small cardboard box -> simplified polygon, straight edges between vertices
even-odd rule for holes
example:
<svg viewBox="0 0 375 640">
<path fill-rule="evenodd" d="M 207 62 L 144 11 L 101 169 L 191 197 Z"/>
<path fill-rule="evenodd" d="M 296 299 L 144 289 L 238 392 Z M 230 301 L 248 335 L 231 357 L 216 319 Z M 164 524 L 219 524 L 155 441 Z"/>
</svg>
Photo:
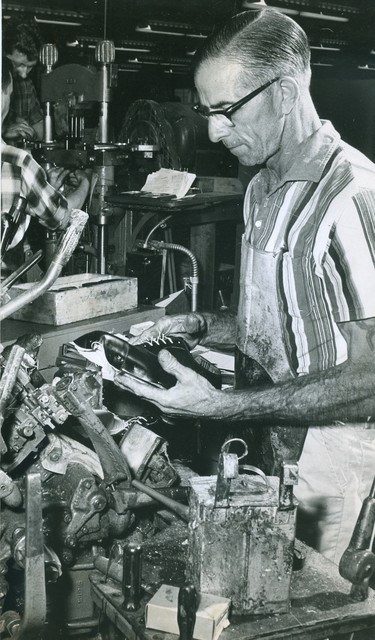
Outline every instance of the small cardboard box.
<svg viewBox="0 0 375 640">
<path fill-rule="evenodd" d="M 229 625 L 228 616 L 230 604 L 230 599 L 202 593 L 199 596 L 199 601 L 193 635 L 194 640 L 217 640 L 222 630 Z M 175 634 L 179 634 L 177 618 L 177 608 L 179 588 L 177 587 L 163 584 L 151 599 L 146 606 L 145 615 L 145 624 L 146 628 L 150 628 Z"/>
<path fill-rule="evenodd" d="M 58 278 L 48 291 L 13 314 L 12 318 L 38 323 L 57 326 L 123 311 L 137 307 L 137 278 L 123 277 L 86 273 Z M 34 283 L 27 283 L 14 286 L 11 290 L 11 296 L 16 297 L 32 287 Z"/>
</svg>

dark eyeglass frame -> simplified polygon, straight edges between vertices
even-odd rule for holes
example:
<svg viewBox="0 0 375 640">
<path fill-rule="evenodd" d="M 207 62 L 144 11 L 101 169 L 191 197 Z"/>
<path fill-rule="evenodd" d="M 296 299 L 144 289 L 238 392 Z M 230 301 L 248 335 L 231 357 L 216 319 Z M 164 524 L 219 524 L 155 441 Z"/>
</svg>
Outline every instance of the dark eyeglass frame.
<svg viewBox="0 0 375 640">
<path fill-rule="evenodd" d="M 192 106 L 193 111 L 199 114 L 207 120 L 210 116 L 220 115 L 226 117 L 231 123 L 231 117 L 234 113 L 251 100 L 275 82 L 281 78 L 277 77 L 269 81 L 268 81 L 257 89 L 246 95 L 242 98 L 236 102 L 225 108 L 210 109 L 210 108 L 205 106 L 198 103 Z"/>
</svg>

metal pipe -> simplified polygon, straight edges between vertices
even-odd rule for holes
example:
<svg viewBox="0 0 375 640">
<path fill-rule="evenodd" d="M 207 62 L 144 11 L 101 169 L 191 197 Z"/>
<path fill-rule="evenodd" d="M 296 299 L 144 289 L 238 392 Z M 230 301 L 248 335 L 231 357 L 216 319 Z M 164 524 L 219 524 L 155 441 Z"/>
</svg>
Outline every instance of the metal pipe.
<svg viewBox="0 0 375 640">
<path fill-rule="evenodd" d="M 181 517 L 184 521 L 189 521 L 189 508 L 170 498 L 160 493 L 151 487 L 139 481 L 140 480 L 132 479 L 132 485 L 139 490 L 145 493 L 167 507 Z"/>
<path fill-rule="evenodd" d="M 25 348 L 18 345 L 13 345 L 6 363 L 0 382 L 0 433 L 1 435 L 1 428 L 4 420 L 6 407 L 17 378 L 18 373 L 25 353 Z M 0 436 L 0 454 L 3 454 L 7 449 L 4 442 L 2 445 L 2 436 Z"/>
<path fill-rule="evenodd" d="M 153 234 L 158 228 L 163 226 L 172 216 L 172 214 L 170 214 L 157 223 L 150 231 L 146 237 L 144 241 L 144 248 L 147 248 L 148 242 L 149 244 L 150 239 Z"/>
<path fill-rule="evenodd" d="M 56 253 L 42 280 L 29 289 L 0 308 L 0 322 L 14 313 L 27 304 L 31 302 L 48 290 L 60 274 L 62 270 L 72 255 L 78 243 L 84 227 L 88 218 L 88 214 L 78 209 L 72 210 L 70 222 L 59 242 Z"/>
<path fill-rule="evenodd" d="M 192 287 L 191 292 L 191 308 L 192 312 L 197 311 L 198 293 L 198 285 L 199 281 L 198 272 L 198 263 L 196 258 L 190 250 L 183 246 L 178 244 L 161 241 L 151 240 L 148 245 L 155 249 L 164 250 L 162 249 L 176 250 L 186 254 L 191 261 L 192 265 L 192 277 L 191 275 L 190 280 Z"/>
<path fill-rule="evenodd" d="M 43 250 L 39 250 L 34 254 L 33 254 L 17 269 L 12 273 L 2 282 L 1 291 L 1 295 L 4 297 L 5 292 L 9 290 L 18 279 L 22 276 L 42 259 L 43 255 Z"/>
</svg>

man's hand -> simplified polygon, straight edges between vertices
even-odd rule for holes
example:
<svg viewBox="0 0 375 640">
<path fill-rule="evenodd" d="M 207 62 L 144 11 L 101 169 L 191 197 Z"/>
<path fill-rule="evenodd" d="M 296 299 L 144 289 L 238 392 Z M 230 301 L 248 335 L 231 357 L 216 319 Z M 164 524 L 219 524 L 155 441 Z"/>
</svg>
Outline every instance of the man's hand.
<svg viewBox="0 0 375 640">
<path fill-rule="evenodd" d="M 77 169 L 74 171 L 69 173 L 68 182 L 72 187 L 76 188 L 84 182 L 86 181 L 90 184 L 92 173 L 90 170 L 86 169 L 87 170 L 81 169 Z"/>
<path fill-rule="evenodd" d="M 171 416 L 180 416 L 188 418 L 206 417 L 204 418 L 216 417 L 215 412 L 219 405 L 222 393 L 214 388 L 205 378 L 197 374 L 193 370 L 182 365 L 166 350 L 162 350 L 158 355 L 159 361 L 164 370 L 176 377 L 177 381 L 176 385 L 169 389 L 160 389 L 146 382 L 138 381 L 132 376 L 122 373 L 116 376 L 114 381 L 117 386 L 153 403 L 165 414 Z"/>
<path fill-rule="evenodd" d="M 3 133 L 4 139 L 12 141 L 23 138 L 30 140 L 34 140 L 36 136 L 34 129 L 24 120 L 18 119 L 15 123 L 11 124 Z"/>
<path fill-rule="evenodd" d="M 206 333 L 207 327 L 205 319 L 203 315 L 199 313 L 191 313 L 187 314 L 181 314 L 169 316 L 165 316 L 158 320 L 151 328 L 146 330 L 138 336 L 131 338 L 130 344 L 140 344 L 151 338 L 156 338 L 161 334 L 172 336 L 180 337 L 184 339 L 191 349 L 195 347 Z"/>
<path fill-rule="evenodd" d="M 61 188 L 67 177 L 70 170 L 59 167 L 53 167 L 47 170 L 47 176 L 48 180 L 52 187 L 53 187 L 57 190 Z"/>
</svg>

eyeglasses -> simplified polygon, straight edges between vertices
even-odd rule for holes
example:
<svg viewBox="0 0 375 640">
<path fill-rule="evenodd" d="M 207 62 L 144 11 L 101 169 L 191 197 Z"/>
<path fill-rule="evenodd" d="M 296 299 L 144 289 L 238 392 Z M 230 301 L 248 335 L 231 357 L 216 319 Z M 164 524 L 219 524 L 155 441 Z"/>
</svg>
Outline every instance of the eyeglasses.
<svg viewBox="0 0 375 640">
<path fill-rule="evenodd" d="M 234 113 L 251 100 L 279 79 L 279 77 L 277 77 L 267 82 L 257 89 L 248 94 L 236 102 L 225 108 L 210 109 L 209 107 L 199 104 L 199 103 L 192 106 L 192 109 L 206 119 L 212 116 L 217 116 L 215 115 L 224 116 L 230 122 L 232 122 L 231 118 Z"/>
</svg>

